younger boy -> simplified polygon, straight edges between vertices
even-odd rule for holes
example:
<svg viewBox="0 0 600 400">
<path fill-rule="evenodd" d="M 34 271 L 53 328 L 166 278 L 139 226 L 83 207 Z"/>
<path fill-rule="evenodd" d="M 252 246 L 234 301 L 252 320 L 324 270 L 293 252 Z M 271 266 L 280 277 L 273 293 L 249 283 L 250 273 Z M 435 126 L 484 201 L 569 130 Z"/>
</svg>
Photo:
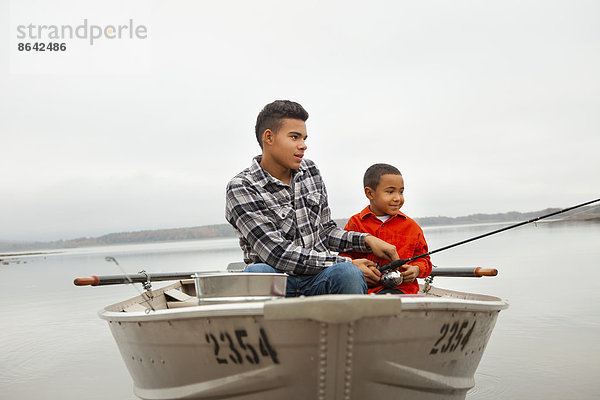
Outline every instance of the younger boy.
<svg viewBox="0 0 600 400">
<path fill-rule="evenodd" d="M 421 229 L 416 222 L 399 211 L 404 202 L 404 183 L 402 175 L 398 169 L 388 164 L 373 164 L 365 173 L 363 181 L 365 194 L 371 203 L 358 214 L 351 217 L 345 227 L 345 230 L 369 233 L 396 246 L 398 254 L 401 259 L 406 259 L 429 252 L 428 247 Z M 382 283 L 367 280 L 369 293 L 382 293 L 413 294 L 418 292 L 419 287 L 416 278 L 426 278 L 431 272 L 432 266 L 428 255 L 401 267 L 403 278 L 403 283 L 392 289 L 385 288 Z M 367 254 L 356 252 L 343 254 L 354 258 L 366 258 L 380 265 L 388 264 L 387 260 L 382 259 L 373 254 Z M 378 270 L 372 269 L 377 275 L 381 275 Z"/>
</svg>

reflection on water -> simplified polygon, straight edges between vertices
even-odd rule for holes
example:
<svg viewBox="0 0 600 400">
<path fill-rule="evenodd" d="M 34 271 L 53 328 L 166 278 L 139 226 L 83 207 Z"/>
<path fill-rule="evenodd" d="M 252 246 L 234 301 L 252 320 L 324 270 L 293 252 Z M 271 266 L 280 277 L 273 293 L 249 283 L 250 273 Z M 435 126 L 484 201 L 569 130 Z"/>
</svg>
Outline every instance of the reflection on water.
<svg viewBox="0 0 600 400">
<path fill-rule="evenodd" d="M 500 376 L 493 375 L 477 371 L 475 385 L 468 393 L 468 398 L 473 399 L 509 399 L 510 397 L 505 394 L 507 388 L 506 384 Z"/>
<path fill-rule="evenodd" d="M 529 225 L 435 254 L 431 260 L 438 266 L 478 266 L 499 268 L 499 276 L 492 278 L 435 278 L 434 285 L 451 289 L 490 294 L 510 300 L 510 308 L 502 312 L 475 377 L 476 385 L 467 395 L 467 399 L 593 399 L 600 391 L 600 314 L 597 309 L 600 299 L 600 223 L 562 223 Z M 115 265 L 104 261 L 105 256 L 114 256 L 122 267 L 132 273 L 143 269 L 154 272 L 223 270 L 229 262 L 240 261 L 242 256 L 235 239 L 214 240 L 66 250 L 62 253 L 21 257 L 27 263 L 0 265 L 0 291 L 3 303 L 0 313 L 0 398 L 15 399 L 136 399 L 132 392 L 132 383 L 105 321 L 97 318 L 97 311 L 107 305 L 137 295 L 137 291 L 129 285 L 75 288 L 72 283 L 74 277 L 121 274 Z M 497 225 L 424 229 L 431 250 L 496 229 Z"/>
</svg>

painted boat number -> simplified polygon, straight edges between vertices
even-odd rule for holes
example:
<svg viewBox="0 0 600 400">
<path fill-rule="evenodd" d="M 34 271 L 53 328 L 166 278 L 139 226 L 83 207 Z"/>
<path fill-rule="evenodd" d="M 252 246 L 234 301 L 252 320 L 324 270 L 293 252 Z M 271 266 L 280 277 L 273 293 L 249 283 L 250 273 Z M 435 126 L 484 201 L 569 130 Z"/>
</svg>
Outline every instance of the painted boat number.
<svg viewBox="0 0 600 400">
<path fill-rule="evenodd" d="M 258 352 L 252 344 L 246 342 L 245 339 L 248 335 L 246 329 L 239 329 L 235 330 L 233 336 L 228 332 L 221 332 L 216 336 L 209 332 L 205 336 L 207 344 L 212 342 L 216 361 L 220 364 L 226 364 L 230 363 L 237 364 L 242 364 L 245 362 L 252 364 L 259 364 L 262 358 L 270 358 L 275 364 L 279 364 L 277 353 L 272 347 L 264 329 L 260 328 L 259 335 Z M 226 347 L 228 349 L 222 352 L 222 347 Z M 235 337 L 235 341 L 232 337 Z"/>
<path fill-rule="evenodd" d="M 458 321 L 453 322 L 452 324 L 448 323 L 443 324 L 440 330 L 440 336 L 431 349 L 430 354 L 437 354 L 438 352 L 445 353 L 454 352 L 460 345 L 460 350 L 462 351 L 468 343 L 475 326 L 476 321 L 474 321 L 469 330 L 465 333 L 463 333 L 470 323 L 467 319 L 461 323 Z"/>
</svg>

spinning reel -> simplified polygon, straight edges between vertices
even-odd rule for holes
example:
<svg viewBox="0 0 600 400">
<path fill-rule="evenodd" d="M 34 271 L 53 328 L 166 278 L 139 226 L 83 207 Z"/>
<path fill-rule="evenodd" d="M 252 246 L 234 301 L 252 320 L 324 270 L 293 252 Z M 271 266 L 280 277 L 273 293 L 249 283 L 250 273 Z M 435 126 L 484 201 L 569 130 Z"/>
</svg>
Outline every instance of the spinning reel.
<svg viewBox="0 0 600 400">
<path fill-rule="evenodd" d="M 381 281 L 385 288 L 395 288 L 403 282 L 403 277 L 400 271 L 396 270 L 387 270 L 389 271 L 383 273 L 381 277 Z"/>
</svg>

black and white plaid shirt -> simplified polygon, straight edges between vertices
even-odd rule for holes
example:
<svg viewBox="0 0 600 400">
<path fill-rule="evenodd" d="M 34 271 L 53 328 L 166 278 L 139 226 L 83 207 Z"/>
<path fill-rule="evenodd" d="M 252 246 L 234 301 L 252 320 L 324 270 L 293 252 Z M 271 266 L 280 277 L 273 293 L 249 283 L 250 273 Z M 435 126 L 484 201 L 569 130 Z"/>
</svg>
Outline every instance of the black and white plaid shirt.
<svg viewBox="0 0 600 400">
<path fill-rule="evenodd" d="M 293 275 L 315 275 L 325 268 L 339 262 L 350 262 L 349 258 L 339 256 L 337 252 L 356 251 L 366 253 L 370 252 L 365 243 L 366 234 L 347 231 L 339 228 L 331 218 L 325 186 L 318 169 L 312 161 L 303 159 L 299 169 L 293 170 L 290 186 L 274 178 L 259 165 L 262 156 L 258 156 L 253 159 L 252 165 L 233 178 L 228 184 L 226 192 L 226 219 L 234 228 L 239 237 L 240 245 L 244 254 L 244 260 L 247 264 L 256 263 L 265 263 L 283 272 Z"/>
</svg>

